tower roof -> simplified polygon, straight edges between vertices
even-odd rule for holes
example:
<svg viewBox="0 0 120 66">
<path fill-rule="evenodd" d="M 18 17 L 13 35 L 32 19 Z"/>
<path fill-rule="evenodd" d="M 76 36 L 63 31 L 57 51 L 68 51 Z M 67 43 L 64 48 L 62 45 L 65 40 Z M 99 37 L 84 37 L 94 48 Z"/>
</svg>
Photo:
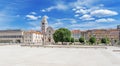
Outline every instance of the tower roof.
<svg viewBox="0 0 120 66">
<path fill-rule="evenodd" d="M 51 26 L 48 26 L 47 29 L 55 30 L 51 27 Z"/>
<path fill-rule="evenodd" d="M 47 20 L 48 17 L 47 16 L 43 16 L 42 21 L 40 22 L 44 23 L 48 23 Z"/>
</svg>

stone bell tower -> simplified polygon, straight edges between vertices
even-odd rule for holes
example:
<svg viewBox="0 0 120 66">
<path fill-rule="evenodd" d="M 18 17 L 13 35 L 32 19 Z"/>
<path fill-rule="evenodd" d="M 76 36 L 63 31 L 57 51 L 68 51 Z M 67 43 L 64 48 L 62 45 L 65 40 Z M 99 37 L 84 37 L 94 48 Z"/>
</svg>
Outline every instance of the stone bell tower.
<svg viewBox="0 0 120 66">
<path fill-rule="evenodd" d="M 41 25 L 41 30 L 44 35 L 46 32 L 47 26 L 48 28 L 47 16 L 45 16 L 42 18 Z"/>
<path fill-rule="evenodd" d="M 47 16 L 45 16 L 42 18 L 41 25 L 41 31 L 43 35 L 43 41 L 42 45 L 44 46 L 46 43 L 46 36 L 47 26 L 48 28 Z"/>
</svg>

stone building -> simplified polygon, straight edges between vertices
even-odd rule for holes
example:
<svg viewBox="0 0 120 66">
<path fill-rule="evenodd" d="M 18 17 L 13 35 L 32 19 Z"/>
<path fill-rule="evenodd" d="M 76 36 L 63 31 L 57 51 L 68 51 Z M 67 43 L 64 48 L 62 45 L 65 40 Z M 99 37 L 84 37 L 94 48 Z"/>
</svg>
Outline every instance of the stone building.
<svg viewBox="0 0 120 66">
<path fill-rule="evenodd" d="M 102 38 L 109 38 L 110 42 L 113 43 L 117 42 L 119 38 L 119 33 L 118 29 L 92 29 L 94 30 L 89 30 L 82 32 L 81 33 L 82 37 L 83 35 L 84 37 L 87 41 L 91 38 L 89 37 L 93 37 L 92 36 L 96 38 L 97 42 L 100 42 Z"/>
<path fill-rule="evenodd" d="M 117 29 L 120 29 L 120 25 L 117 25 Z"/>
<path fill-rule="evenodd" d="M 48 26 L 48 23 L 47 18 L 48 17 L 44 16 L 41 22 L 41 29 L 43 36 L 43 41 L 45 44 L 54 43 L 53 37 L 54 31 L 54 29 L 50 26 Z"/>
<path fill-rule="evenodd" d="M 24 40 L 23 39 L 24 31 L 22 30 L 0 30 L 0 43 L 23 43 Z"/>
<path fill-rule="evenodd" d="M 53 28 L 49 26 L 47 29 L 46 34 L 46 42 L 52 42 L 50 43 L 54 42 L 53 37 L 54 32 Z"/>
<path fill-rule="evenodd" d="M 119 32 L 119 46 L 120 44 L 120 25 L 117 25 L 117 29 Z"/>
<path fill-rule="evenodd" d="M 94 30 L 88 30 L 87 33 L 87 38 L 89 38 L 93 36 L 96 37 L 96 38 L 98 41 L 105 37 L 108 37 L 109 36 L 109 32 L 107 30 L 103 29 L 96 29 Z"/>
<path fill-rule="evenodd" d="M 110 29 L 108 30 L 109 34 L 109 35 L 108 39 L 109 37 L 111 41 L 115 41 L 114 40 L 118 41 L 119 37 L 119 33 L 118 29 Z"/>
</svg>

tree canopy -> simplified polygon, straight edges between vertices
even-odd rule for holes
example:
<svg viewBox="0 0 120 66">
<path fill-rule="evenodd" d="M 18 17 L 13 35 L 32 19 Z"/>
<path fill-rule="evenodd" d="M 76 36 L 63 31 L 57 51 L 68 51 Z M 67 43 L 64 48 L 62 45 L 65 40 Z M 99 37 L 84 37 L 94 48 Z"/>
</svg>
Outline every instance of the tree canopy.
<svg viewBox="0 0 120 66">
<path fill-rule="evenodd" d="M 92 44 L 96 42 L 96 38 L 95 37 L 91 37 L 89 40 L 90 43 Z"/>
<path fill-rule="evenodd" d="M 101 44 L 102 43 L 106 44 L 109 43 L 109 39 L 107 38 L 102 38 L 101 40 Z"/>
<path fill-rule="evenodd" d="M 71 38 L 71 42 L 74 43 L 74 38 Z"/>
<path fill-rule="evenodd" d="M 80 43 L 84 43 L 85 41 L 84 37 L 80 37 L 79 40 Z"/>
<path fill-rule="evenodd" d="M 65 28 L 59 28 L 61 29 L 56 30 L 54 34 L 53 33 L 53 37 L 55 42 L 62 42 L 63 45 L 63 42 L 70 42 L 71 34 L 70 30 L 69 30 Z"/>
</svg>

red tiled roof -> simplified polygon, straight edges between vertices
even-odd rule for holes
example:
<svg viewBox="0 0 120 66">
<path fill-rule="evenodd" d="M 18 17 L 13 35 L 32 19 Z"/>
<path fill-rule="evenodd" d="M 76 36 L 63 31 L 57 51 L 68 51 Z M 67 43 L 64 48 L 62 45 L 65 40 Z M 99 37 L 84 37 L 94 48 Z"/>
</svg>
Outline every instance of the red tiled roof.
<svg viewBox="0 0 120 66">
<path fill-rule="evenodd" d="M 75 33 L 80 33 L 80 30 L 73 30 L 70 32 Z"/>
<path fill-rule="evenodd" d="M 42 34 L 42 33 L 38 31 L 31 30 L 29 31 L 24 32 L 27 33 L 33 33 L 38 34 Z"/>
</svg>

